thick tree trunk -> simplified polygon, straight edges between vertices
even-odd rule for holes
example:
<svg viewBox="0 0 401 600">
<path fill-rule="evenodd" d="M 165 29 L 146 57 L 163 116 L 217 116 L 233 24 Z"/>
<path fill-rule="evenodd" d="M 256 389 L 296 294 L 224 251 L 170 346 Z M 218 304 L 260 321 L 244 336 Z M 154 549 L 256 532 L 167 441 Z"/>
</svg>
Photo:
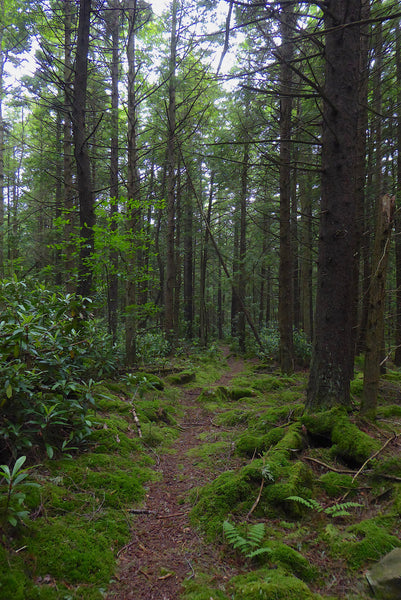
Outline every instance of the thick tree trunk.
<svg viewBox="0 0 401 600">
<path fill-rule="evenodd" d="M 140 198 L 140 176 L 138 162 L 137 137 L 138 133 L 136 83 L 136 76 L 137 72 L 135 50 L 135 37 L 138 13 L 136 0 L 129 0 L 128 7 L 128 17 L 129 29 L 127 43 L 128 76 L 127 105 L 128 126 L 127 135 L 127 159 L 128 167 L 127 190 L 128 236 L 130 243 L 130 247 L 128 251 L 128 269 L 126 297 L 125 338 L 126 360 L 127 364 L 132 364 L 136 362 L 137 358 L 136 338 L 137 334 L 137 304 L 138 290 L 137 283 L 139 267 L 137 253 L 137 235 L 141 209 Z"/>
<path fill-rule="evenodd" d="M 322 144 L 322 184 L 315 331 L 314 343 L 306 406 L 309 411 L 329 408 L 335 405 L 350 406 L 350 383 L 353 373 L 353 299 L 355 247 L 355 167 L 358 116 L 360 25 L 361 0 L 329 0 L 325 5 L 325 59 L 326 63 L 325 74 Z"/>
<path fill-rule="evenodd" d="M 110 227 L 113 235 L 117 232 L 117 222 L 119 191 L 118 168 L 119 164 L 118 155 L 119 121 L 119 95 L 118 91 L 119 77 L 119 37 L 120 31 L 119 22 L 120 18 L 118 9 L 119 5 L 119 1 L 113 0 L 110 3 L 110 14 L 108 18 L 108 30 L 110 33 L 112 49 L 112 61 L 110 66 L 111 84 L 111 118 L 110 161 L 110 197 L 111 201 L 110 210 Z M 108 282 L 108 325 L 114 344 L 117 336 L 118 306 L 118 271 L 119 257 L 117 249 L 112 248 L 110 255 L 111 267 Z"/>
<path fill-rule="evenodd" d="M 93 268 L 91 261 L 94 250 L 94 234 L 95 216 L 90 163 L 88 148 L 88 134 L 85 124 L 85 110 L 86 104 L 89 40 L 90 26 L 91 0 L 80 0 L 74 79 L 74 84 L 72 108 L 72 117 L 74 144 L 74 152 L 77 170 L 77 180 L 79 203 L 80 225 L 80 249 L 78 275 L 78 293 L 85 297 L 89 297 L 92 292 L 92 284 Z"/>
<path fill-rule="evenodd" d="M 187 186 L 185 199 L 184 216 L 184 267 L 184 312 L 185 334 L 188 339 L 193 339 L 193 322 L 194 314 L 193 291 L 193 204 L 189 186 Z"/>
<path fill-rule="evenodd" d="M 384 320 L 386 288 L 386 276 L 391 233 L 396 199 L 385 194 L 381 199 L 378 210 L 376 228 L 374 248 L 372 260 L 372 271 L 370 281 L 368 322 L 366 336 L 366 347 L 364 367 L 364 385 L 361 406 L 361 414 L 375 419 L 376 412 L 382 352 L 382 344 L 380 343 L 384 336 Z"/>
<path fill-rule="evenodd" d="M 0 24 L 0 277 L 4 277 L 4 199 L 4 128 L 2 107 L 3 91 L 4 63 L 5 59 L 2 48 L 3 46 L 3 29 Z M 4 15 L 4 0 L 0 0 L 0 16 Z"/>
<path fill-rule="evenodd" d="M 279 352 L 280 368 L 283 373 L 291 373 L 294 368 L 293 327 L 293 261 L 291 239 L 291 134 L 292 90 L 292 72 L 290 63 L 293 55 L 293 45 L 291 41 L 295 20 L 292 3 L 285 2 L 281 4 L 281 11 L 280 24 L 282 43 L 280 49 L 280 137 L 280 229 L 279 270 L 279 301 L 278 314 L 280 338 Z"/>
<path fill-rule="evenodd" d="M 169 102 L 167 111 L 168 125 L 167 154 L 167 238 L 166 261 L 165 299 L 165 305 L 164 326 L 166 334 L 170 338 L 174 337 L 175 332 L 174 313 L 174 296 L 176 275 L 175 254 L 175 204 L 176 182 L 176 75 L 177 27 L 177 0 L 173 0 L 172 7 L 172 16 L 170 42 L 169 75 Z"/>
<path fill-rule="evenodd" d="M 200 306 L 200 342 L 202 346 L 206 346 L 208 341 L 208 325 L 206 301 L 206 279 L 209 250 L 209 234 L 211 221 L 214 179 L 214 174 L 212 171 L 210 179 L 210 183 L 208 205 L 206 216 L 206 225 L 204 235 L 203 245 L 200 268 L 200 298 L 199 302 Z"/>
<path fill-rule="evenodd" d="M 72 164 L 73 148 L 71 114 L 72 92 L 71 86 L 73 73 L 72 68 L 72 20 L 73 16 L 72 7 L 72 0 L 65 0 L 64 5 L 64 103 L 63 144 L 63 162 L 64 184 L 64 204 L 65 224 L 64 229 L 65 251 L 65 262 L 66 288 L 69 293 L 73 292 L 75 285 L 73 274 L 75 269 L 75 254 L 76 248 L 74 241 L 75 210 L 74 201 L 75 191 L 73 186 L 72 169 Z"/>
<path fill-rule="evenodd" d="M 396 273 L 396 347 L 394 361 L 397 366 L 401 366 L 401 216 L 399 210 L 395 219 L 395 234 Z M 397 26 L 396 45 L 397 93 L 397 105 L 401 111 L 401 21 L 399 21 Z M 398 209 L 401 205 L 401 119 L 400 115 L 397 121 L 397 146 L 398 150 L 397 159 L 397 195 L 396 200 Z"/>
</svg>

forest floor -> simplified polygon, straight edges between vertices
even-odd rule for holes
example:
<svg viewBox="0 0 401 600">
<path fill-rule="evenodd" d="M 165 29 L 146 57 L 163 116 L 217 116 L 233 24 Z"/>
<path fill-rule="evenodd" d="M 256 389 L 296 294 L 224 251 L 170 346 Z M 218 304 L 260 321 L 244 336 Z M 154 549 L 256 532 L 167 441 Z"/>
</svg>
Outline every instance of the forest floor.
<svg viewBox="0 0 401 600">
<path fill-rule="evenodd" d="M 225 458 L 209 462 L 206 469 L 195 450 L 205 441 L 213 443 L 221 438 L 221 427 L 215 424 L 215 414 L 198 400 L 203 388 L 183 388 L 179 400 L 184 415 L 177 421 L 180 434 L 169 450 L 156 454 L 155 469 L 160 477 L 147 485 L 146 499 L 141 508 L 135 510 L 131 541 L 120 549 L 118 570 L 106 596 L 106 600 L 174 600 L 185 596 L 183 584 L 207 574 L 209 583 L 216 590 L 225 590 L 228 582 L 236 575 L 247 572 L 249 565 L 244 557 L 219 544 L 206 541 L 191 524 L 189 514 L 192 507 L 190 493 L 216 478 L 223 472 L 237 469 L 247 462 L 232 450 L 226 452 Z M 344 556 L 334 556 L 326 545 L 317 539 L 314 523 L 310 521 L 305 528 L 299 525 L 300 537 L 296 545 L 307 549 L 304 555 L 320 576 L 309 584 L 310 593 L 320 594 L 328 598 L 370 598 L 362 568 L 351 572 Z M 388 509 L 391 493 L 386 485 L 373 493 L 360 476 L 360 483 L 355 500 L 363 507 L 352 517 L 356 520 L 373 519 Z M 225 350 L 224 358 L 227 362 L 227 369 L 222 377 L 213 383 L 213 387 L 229 386 L 231 381 L 251 366 L 250 362 L 231 356 Z M 316 478 L 326 471 L 327 464 L 320 462 L 321 451 L 314 453 L 309 446 L 301 457 L 312 470 Z M 365 423 L 365 431 L 381 445 L 389 436 L 373 424 L 371 430 Z M 400 440 L 397 433 L 387 449 L 387 457 L 398 457 L 401 452 Z M 355 534 L 345 534 L 344 543 L 355 543 L 355 548 L 366 535 L 360 531 Z M 278 519 L 268 525 L 280 529 L 282 522 Z M 294 533 L 283 530 L 282 541 Z M 311 516 L 317 519 L 316 526 L 321 527 L 321 515 Z M 314 462 L 307 462 L 309 453 L 315 457 Z M 337 463 L 339 473 L 345 466 Z M 392 532 L 399 536 L 398 526 Z M 391 535 L 390 546 L 395 538 Z M 199 598 L 207 598 L 201 594 Z"/>
<path fill-rule="evenodd" d="M 213 416 L 196 401 L 202 388 L 184 390 L 180 399 L 183 416 L 179 423 L 180 435 L 168 453 L 157 455 L 155 469 L 161 478 L 147 485 L 146 501 L 135 517 L 134 521 L 132 541 L 120 550 L 118 573 L 106 596 L 106 600 L 175 600 L 179 597 L 183 581 L 200 572 L 213 574 L 216 587 L 220 581 L 227 580 L 238 572 L 238 563 L 233 559 L 231 564 L 225 560 L 223 564 L 220 560 L 221 550 L 216 546 L 206 542 L 190 524 L 188 496 L 191 489 L 203 485 L 222 472 L 221 467 L 214 473 L 199 467 L 199 459 L 188 452 L 202 443 L 202 434 L 206 433 L 209 439 L 220 429 L 213 424 Z M 244 360 L 228 355 L 226 372 L 213 386 L 226 386 L 244 369 Z M 227 469 L 232 468 L 236 458 L 227 456 Z"/>
</svg>

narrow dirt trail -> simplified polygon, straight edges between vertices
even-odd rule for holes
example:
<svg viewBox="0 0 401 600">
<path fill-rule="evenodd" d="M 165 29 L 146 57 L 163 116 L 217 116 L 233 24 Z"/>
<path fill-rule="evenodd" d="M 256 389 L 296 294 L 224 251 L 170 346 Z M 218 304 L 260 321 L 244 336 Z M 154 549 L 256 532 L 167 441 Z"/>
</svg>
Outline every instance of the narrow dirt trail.
<svg viewBox="0 0 401 600">
<path fill-rule="evenodd" d="M 218 549 L 204 542 L 192 528 L 189 521 L 190 506 L 187 497 L 190 490 L 211 480 L 214 475 L 197 467 L 198 459 L 188 456 L 188 450 L 200 444 L 199 435 L 203 432 L 213 433 L 212 416 L 204 411 L 196 401 L 202 389 L 185 391 L 179 403 L 184 409 L 184 415 L 179 424 L 181 434 L 172 447 L 173 452 L 159 456 L 154 469 L 160 474 L 160 480 L 150 483 L 147 488 L 146 500 L 142 512 L 135 515 L 132 541 L 119 552 L 120 563 L 116 580 L 110 588 L 105 600 L 174 600 L 179 598 L 183 580 L 199 572 L 214 572 L 219 561 Z M 245 361 L 229 357 L 227 371 L 214 385 L 227 385 L 233 377 L 243 370 Z M 234 564 L 231 572 L 216 574 L 216 578 L 230 578 L 234 573 Z"/>
</svg>

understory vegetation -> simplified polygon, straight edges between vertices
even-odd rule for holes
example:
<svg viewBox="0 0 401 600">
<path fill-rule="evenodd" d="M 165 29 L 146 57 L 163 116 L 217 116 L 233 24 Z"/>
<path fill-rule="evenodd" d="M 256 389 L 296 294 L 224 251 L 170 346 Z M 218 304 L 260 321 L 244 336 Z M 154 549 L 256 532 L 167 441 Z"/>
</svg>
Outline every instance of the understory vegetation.
<svg viewBox="0 0 401 600">
<path fill-rule="evenodd" d="M 226 385 L 214 385 L 228 367 L 217 345 L 206 350 L 181 348 L 174 357 L 158 345 L 161 337 L 143 339 L 148 353 L 135 370 L 124 371 L 106 333 L 97 326 L 89 303 L 77 296 L 51 293 L 44 288 L 13 280 L 2 283 L 0 300 L 2 320 L 0 388 L 2 392 L 0 494 L 0 600 L 101 600 L 115 574 L 118 556 L 130 540 L 135 521 L 131 511 L 143 505 L 147 484 L 158 476 L 153 467 L 158 455 L 170 451 L 180 432 L 183 390 L 200 389 L 196 401 L 214 425 L 200 434 L 201 443 L 186 456 L 209 474 L 208 481 L 182 500 L 189 506 L 192 526 L 204 536 L 220 557 L 212 572 L 191 574 L 184 583 L 183 600 L 281 598 L 289 600 L 370 598 L 363 571 L 392 549 L 400 546 L 401 484 L 400 434 L 401 430 L 401 372 L 390 369 L 382 379 L 377 420 L 374 424 L 360 418 L 357 411 L 362 388 L 358 367 L 352 385 L 355 414 L 339 407 L 319 414 L 304 413 L 307 372 L 300 367 L 292 376 L 281 375 L 266 344 L 266 357 L 247 361 L 246 368 Z M 226 564 L 235 565 L 237 575 L 215 583 Z"/>
</svg>

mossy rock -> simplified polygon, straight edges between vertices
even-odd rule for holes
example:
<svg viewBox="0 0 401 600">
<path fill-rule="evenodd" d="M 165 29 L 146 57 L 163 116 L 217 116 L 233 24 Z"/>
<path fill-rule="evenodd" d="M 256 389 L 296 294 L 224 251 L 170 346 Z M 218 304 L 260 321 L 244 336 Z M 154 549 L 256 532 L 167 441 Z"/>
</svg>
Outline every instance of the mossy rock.
<svg viewBox="0 0 401 600">
<path fill-rule="evenodd" d="M 285 435 L 285 428 L 272 428 L 270 432 L 264 435 L 258 435 L 247 431 L 238 437 L 235 443 L 235 452 L 241 456 L 247 456 L 251 457 L 255 455 L 259 455 L 266 451 L 273 445 L 277 444 Z"/>
<path fill-rule="evenodd" d="M 297 383 L 297 379 L 291 377 L 279 374 L 275 375 L 271 375 L 259 377 L 253 381 L 252 386 L 254 389 L 263 393 L 268 392 L 282 388 L 286 388 L 292 385 Z"/>
<path fill-rule="evenodd" d="M 214 420 L 214 422 L 218 425 L 226 426 L 230 427 L 234 427 L 238 425 L 245 424 L 250 420 L 251 414 L 250 410 L 238 409 L 232 409 L 225 412 L 219 415 L 218 414 Z"/>
<path fill-rule="evenodd" d="M 380 442 L 360 430 L 355 424 L 351 422 L 344 408 L 340 407 L 336 407 L 329 411 L 313 414 L 307 414 L 302 417 L 302 422 L 307 429 L 309 434 L 321 439 L 323 445 L 323 439 L 330 440 L 332 444 L 331 452 L 332 456 L 337 457 L 353 465 L 360 465 L 382 447 Z"/>
<path fill-rule="evenodd" d="M 311 592 L 306 583 L 280 569 L 261 569 L 237 576 L 231 579 L 227 587 L 231 593 L 230 597 L 236 600 L 319 600 L 320 596 Z"/>
<path fill-rule="evenodd" d="M 286 500 L 288 496 L 295 495 L 306 497 L 311 495 L 310 487 L 313 481 L 312 473 L 309 467 L 300 461 L 294 463 L 291 459 L 294 451 L 302 447 L 303 442 L 299 425 L 294 425 L 289 427 L 285 434 L 276 446 L 270 449 L 263 458 L 254 460 L 237 471 L 227 471 L 196 492 L 197 503 L 191 512 L 192 521 L 206 531 L 210 538 L 221 536 L 222 524 L 229 514 L 244 516 L 251 508 L 258 494 L 262 480 L 265 481 L 260 500 L 255 511 L 255 516 L 275 515 L 278 508 L 299 515 L 298 507 Z"/>
<path fill-rule="evenodd" d="M 302 407 L 285 405 L 285 406 L 272 407 L 265 411 L 254 414 L 250 420 L 250 427 L 254 428 L 256 431 L 265 433 L 270 430 L 273 426 L 288 423 L 291 414 L 293 419 L 301 415 L 303 410 Z"/>
<path fill-rule="evenodd" d="M 182 385 L 190 383 L 196 380 L 196 373 L 192 371 L 181 371 L 183 372 L 172 374 L 167 376 L 166 380 L 172 385 Z"/>
<path fill-rule="evenodd" d="M 401 547 L 401 542 L 399 538 L 389 533 L 382 523 L 377 523 L 375 519 L 370 519 L 348 527 L 345 531 L 341 532 L 331 524 L 326 527 L 325 534 L 325 539 L 329 542 L 333 556 L 340 556 L 346 560 L 349 568 L 355 570 L 377 561 L 386 554 L 396 547 Z"/>
<path fill-rule="evenodd" d="M 137 411 L 140 422 L 143 420 L 156 423 L 163 423 L 174 426 L 178 423 L 172 414 L 176 411 L 172 406 L 164 405 L 159 401 L 152 401 L 141 401 L 136 404 Z"/>
<path fill-rule="evenodd" d="M 234 401 L 238 401 L 244 398 L 251 398 L 255 396 L 256 395 L 254 390 L 250 388 L 246 388 L 234 387 L 235 388 L 230 388 L 228 391 L 228 397 L 229 399 Z"/>
<path fill-rule="evenodd" d="M 203 390 L 197 399 L 200 402 L 226 402 L 229 398 L 229 391 L 227 387 L 223 386 L 216 387 L 210 387 Z"/>
<path fill-rule="evenodd" d="M 345 474 L 333 472 L 325 473 L 319 477 L 318 482 L 319 486 L 326 492 L 329 497 L 333 498 L 337 498 L 345 493 L 353 490 L 358 487 L 357 482 L 354 482 L 352 476 Z"/>
<path fill-rule="evenodd" d="M 97 453 L 117 453 L 122 456 L 127 457 L 139 452 L 141 449 L 139 439 L 135 438 L 133 439 L 127 435 L 131 426 L 135 427 L 134 422 L 130 423 L 127 419 L 114 415 L 107 418 L 97 418 L 97 427 L 92 432 L 90 439 L 92 446 L 91 451 Z"/>
<path fill-rule="evenodd" d="M 269 562 L 281 568 L 287 572 L 296 576 L 306 582 L 313 580 L 318 575 L 317 571 L 302 554 L 286 544 L 277 541 L 273 541 L 267 545 L 272 551 L 272 553 L 267 555 Z"/>
</svg>

